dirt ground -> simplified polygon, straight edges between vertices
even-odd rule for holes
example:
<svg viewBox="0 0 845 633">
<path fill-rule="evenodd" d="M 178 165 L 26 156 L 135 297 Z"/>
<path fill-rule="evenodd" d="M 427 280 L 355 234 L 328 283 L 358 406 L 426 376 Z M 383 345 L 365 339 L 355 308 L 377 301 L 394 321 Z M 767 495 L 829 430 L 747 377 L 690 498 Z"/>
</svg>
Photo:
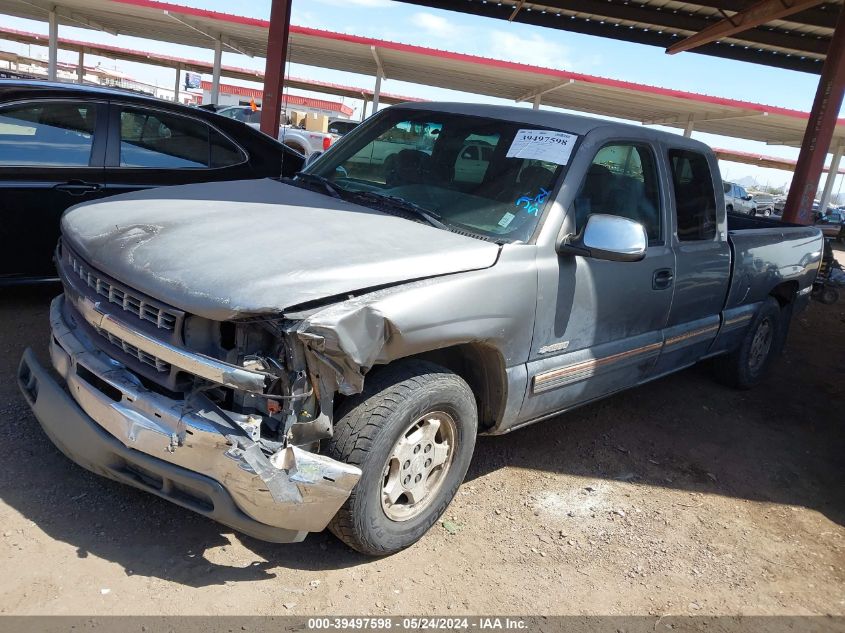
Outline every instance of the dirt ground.
<svg viewBox="0 0 845 633">
<path fill-rule="evenodd" d="M 142 492 L 97 477 L 69 462 L 46 439 L 15 387 L 14 372 L 23 349 L 29 345 L 46 357 L 48 303 L 57 288 L 0 291 L 0 613 L 6 614 L 547 614 L 845 614 L 845 298 L 833 307 L 815 303 L 794 322 L 787 351 L 764 386 L 748 393 L 730 390 L 713 381 L 706 367 L 697 367 L 553 420 L 500 437 L 480 438 L 468 479 L 447 511 L 448 529 L 439 523 L 419 544 L 399 554 L 376 561 L 356 554 L 327 533 L 312 535 L 303 544 L 282 546 L 256 541 Z"/>
</svg>

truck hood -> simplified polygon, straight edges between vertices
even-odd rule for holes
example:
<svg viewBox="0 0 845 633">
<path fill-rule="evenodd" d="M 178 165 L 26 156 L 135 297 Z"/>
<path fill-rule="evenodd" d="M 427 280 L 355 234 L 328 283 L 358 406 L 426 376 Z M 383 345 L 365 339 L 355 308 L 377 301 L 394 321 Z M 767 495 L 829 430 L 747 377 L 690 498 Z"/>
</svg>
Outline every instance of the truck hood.
<svg viewBox="0 0 845 633">
<path fill-rule="evenodd" d="M 496 245 L 393 216 L 270 179 L 200 184 L 152 189 L 74 206 L 62 216 L 63 240 L 93 266 L 132 288 L 190 313 L 218 320 L 258 314 L 277 313 L 291 306 L 366 289 L 493 266 L 499 253 Z"/>
</svg>

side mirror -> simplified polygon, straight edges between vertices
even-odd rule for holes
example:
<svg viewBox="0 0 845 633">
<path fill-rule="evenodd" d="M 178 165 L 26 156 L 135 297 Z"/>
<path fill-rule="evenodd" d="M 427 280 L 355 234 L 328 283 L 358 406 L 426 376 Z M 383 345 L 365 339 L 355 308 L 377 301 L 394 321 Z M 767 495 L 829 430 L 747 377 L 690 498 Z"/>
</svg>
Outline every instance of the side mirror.
<svg viewBox="0 0 845 633">
<path fill-rule="evenodd" d="M 747 195 L 743 198 L 747 201 L 751 201 L 753 198 L 753 196 L 749 194 L 750 195 Z"/>
<path fill-rule="evenodd" d="M 323 153 L 324 152 L 319 151 L 315 151 L 310 155 L 306 158 L 305 165 L 306 166 L 308 166 L 315 162 Z"/>
<path fill-rule="evenodd" d="M 603 214 L 593 214 L 588 217 L 586 226 L 580 234 L 566 236 L 557 248 L 558 253 L 579 255 L 603 260 L 632 262 L 642 260 L 646 254 L 648 240 L 646 231 L 643 225 L 630 219 L 618 216 Z"/>
</svg>

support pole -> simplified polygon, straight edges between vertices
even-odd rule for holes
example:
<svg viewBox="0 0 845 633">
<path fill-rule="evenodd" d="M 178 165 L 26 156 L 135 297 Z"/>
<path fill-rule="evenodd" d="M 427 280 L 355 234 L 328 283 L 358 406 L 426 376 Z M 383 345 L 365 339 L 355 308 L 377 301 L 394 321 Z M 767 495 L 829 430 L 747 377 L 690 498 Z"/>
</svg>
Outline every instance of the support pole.
<svg viewBox="0 0 845 633">
<path fill-rule="evenodd" d="M 278 138 L 279 132 L 284 75 L 289 37 L 292 0 L 272 0 L 264 81 L 260 127 L 261 131 L 273 138 Z"/>
<path fill-rule="evenodd" d="M 77 84 L 84 84 L 85 69 L 84 68 L 84 49 L 80 48 L 78 54 L 77 77 Z"/>
<path fill-rule="evenodd" d="M 51 81 L 57 81 L 57 62 L 58 40 L 58 28 L 57 15 L 54 9 L 49 12 L 48 22 L 49 24 L 48 63 L 48 79 Z"/>
<path fill-rule="evenodd" d="M 803 224 L 812 224 L 811 209 L 823 169 L 827 151 L 830 145 L 845 90 L 845 9 L 840 9 L 837 25 L 830 44 L 822 70 L 817 91 L 803 140 L 792 182 L 787 199 L 783 216 L 783 221 Z"/>
<path fill-rule="evenodd" d="M 836 149 L 833 155 L 830 167 L 825 183 L 822 196 L 820 200 L 819 211 L 825 212 L 830 201 L 831 196 L 834 183 L 838 173 L 840 164 L 845 148 L 843 145 L 839 145 Z"/>
<path fill-rule="evenodd" d="M 216 105 L 218 102 L 219 96 L 220 80 L 222 61 L 222 41 L 218 38 L 215 42 L 212 82 L 211 93 L 211 102 Z"/>
<path fill-rule="evenodd" d="M 539 94 L 534 97 L 533 102 L 533 108 L 534 110 L 538 110 L 540 109 L 541 101 L 542 96 Z"/>
<path fill-rule="evenodd" d="M 687 122 L 686 127 L 685 125 L 683 136 L 686 138 L 691 138 L 691 135 L 694 129 L 694 116 L 690 115 Z"/>
<path fill-rule="evenodd" d="M 363 103 L 361 115 L 361 121 L 364 121 L 367 117 L 367 110 L 369 102 L 369 100 L 365 94 L 363 97 Z"/>
<path fill-rule="evenodd" d="M 373 94 L 372 106 L 371 110 L 371 114 L 375 114 L 378 110 L 379 101 L 382 75 L 380 68 L 377 72 L 375 84 Z"/>
<path fill-rule="evenodd" d="M 180 101 L 180 92 L 181 70 L 181 65 L 177 64 L 175 76 L 174 97 L 174 102 L 179 103 Z"/>
</svg>

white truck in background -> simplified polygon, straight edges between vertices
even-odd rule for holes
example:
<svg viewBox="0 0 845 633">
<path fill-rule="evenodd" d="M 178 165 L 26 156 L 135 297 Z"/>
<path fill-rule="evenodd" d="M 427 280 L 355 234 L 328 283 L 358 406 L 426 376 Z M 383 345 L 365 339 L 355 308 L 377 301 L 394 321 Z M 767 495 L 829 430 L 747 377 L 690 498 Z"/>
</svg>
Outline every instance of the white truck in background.
<svg viewBox="0 0 845 633">
<path fill-rule="evenodd" d="M 277 139 L 283 144 L 301 153 L 307 158 L 313 154 L 326 151 L 341 136 L 337 134 L 310 131 L 290 125 L 280 125 Z M 256 129 L 260 129 L 260 109 L 254 111 L 251 106 L 229 106 L 216 111 L 219 115 L 240 121 Z"/>
</svg>

